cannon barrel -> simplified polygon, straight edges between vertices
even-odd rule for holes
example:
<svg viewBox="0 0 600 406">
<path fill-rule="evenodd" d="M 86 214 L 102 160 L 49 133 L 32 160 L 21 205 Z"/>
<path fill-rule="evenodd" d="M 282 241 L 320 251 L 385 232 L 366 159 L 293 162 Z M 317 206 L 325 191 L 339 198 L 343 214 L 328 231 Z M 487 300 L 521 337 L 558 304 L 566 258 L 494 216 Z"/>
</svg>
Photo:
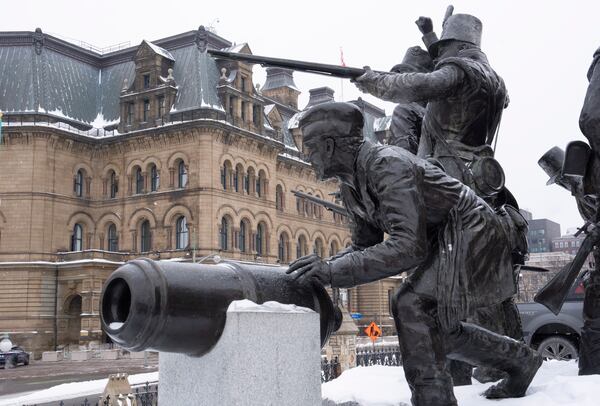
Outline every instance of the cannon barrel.
<svg viewBox="0 0 600 406">
<path fill-rule="evenodd" d="M 341 312 L 333 304 L 326 290 L 319 283 L 301 284 L 285 273 L 285 267 L 232 261 L 226 261 L 216 264 L 203 264 L 154 261 L 145 258 L 131 261 L 120 267 L 107 279 L 102 290 L 100 307 L 102 328 L 114 342 L 131 351 L 154 350 L 200 356 L 208 352 L 218 341 L 225 327 L 227 307 L 235 300 L 248 299 L 260 304 L 270 300 L 310 308 L 320 314 L 320 328 L 321 346 L 325 345 L 329 337 L 341 325 Z"/>
</svg>

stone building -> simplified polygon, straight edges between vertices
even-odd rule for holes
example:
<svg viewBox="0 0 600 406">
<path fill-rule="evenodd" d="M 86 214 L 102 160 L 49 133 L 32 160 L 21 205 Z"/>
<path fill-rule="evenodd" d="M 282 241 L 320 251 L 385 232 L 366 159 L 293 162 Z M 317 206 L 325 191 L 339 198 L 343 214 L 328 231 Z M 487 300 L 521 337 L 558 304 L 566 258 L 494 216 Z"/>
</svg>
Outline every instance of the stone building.
<svg viewBox="0 0 600 406">
<path fill-rule="evenodd" d="M 318 182 L 310 166 L 302 158 L 299 140 L 287 126 L 298 111 L 298 90 L 289 71 L 269 69 L 263 89 L 257 90 L 252 75 L 252 66 L 237 62 L 214 60 L 204 52 L 208 47 L 240 52 L 251 52 L 247 44 L 235 45 L 203 28 L 102 55 L 41 32 L 0 32 L 0 109 L 3 113 L 3 143 L 0 147 L 0 283 L 0 331 L 9 333 L 13 341 L 31 350 L 52 349 L 63 345 L 106 341 L 99 320 L 99 297 L 104 279 L 124 261 L 140 256 L 161 259 L 189 260 L 216 253 L 232 259 L 285 263 L 313 251 L 326 257 L 350 243 L 346 219 L 292 195 L 297 190 L 334 202 L 335 182 Z M 363 298 L 358 288 L 351 300 L 354 312 L 374 299 Z"/>
</svg>

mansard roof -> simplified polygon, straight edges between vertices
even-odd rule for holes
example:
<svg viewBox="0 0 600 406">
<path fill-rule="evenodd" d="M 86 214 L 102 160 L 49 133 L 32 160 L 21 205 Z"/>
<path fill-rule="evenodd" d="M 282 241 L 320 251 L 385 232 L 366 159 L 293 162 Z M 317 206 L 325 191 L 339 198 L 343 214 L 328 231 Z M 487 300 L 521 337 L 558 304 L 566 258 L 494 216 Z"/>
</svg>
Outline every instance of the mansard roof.
<svg viewBox="0 0 600 406">
<path fill-rule="evenodd" d="M 119 119 L 119 97 L 125 78 L 131 83 L 134 79 L 135 68 L 134 59 L 138 46 L 103 54 L 78 46 L 41 32 L 38 28 L 35 32 L 0 32 L 0 110 L 9 113 L 31 113 L 35 112 L 52 115 L 60 119 L 85 125 L 101 127 L 116 123 Z M 202 28 L 197 31 L 192 31 L 151 42 L 144 42 L 155 51 L 174 62 L 174 76 L 178 85 L 178 95 L 172 110 L 181 111 L 203 108 L 223 110 L 216 88 L 220 75 L 215 61 L 204 52 L 205 48 L 228 48 L 232 43 Z"/>
</svg>

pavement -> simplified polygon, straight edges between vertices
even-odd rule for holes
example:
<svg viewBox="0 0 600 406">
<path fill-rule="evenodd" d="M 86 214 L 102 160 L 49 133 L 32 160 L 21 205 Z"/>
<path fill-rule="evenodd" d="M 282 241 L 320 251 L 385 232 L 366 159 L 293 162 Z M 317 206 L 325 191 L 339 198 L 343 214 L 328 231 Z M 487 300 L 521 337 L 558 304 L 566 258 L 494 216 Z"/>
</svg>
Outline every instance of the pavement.
<svg viewBox="0 0 600 406">
<path fill-rule="evenodd" d="M 147 358 L 147 366 L 144 365 L 144 359 L 129 359 L 107 360 L 94 359 L 83 361 L 74 361 L 66 360 L 55 362 L 45 362 L 32 360 L 28 366 L 20 365 L 13 369 L 0 368 L 0 399 L 14 396 L 18 393 L 24 394 L 69 382 L 76 382 L 107 378 L 109 374 L 120 373 L 134 374 L 158 371 L 158 355 L 150 354 Z"/>
</svg>

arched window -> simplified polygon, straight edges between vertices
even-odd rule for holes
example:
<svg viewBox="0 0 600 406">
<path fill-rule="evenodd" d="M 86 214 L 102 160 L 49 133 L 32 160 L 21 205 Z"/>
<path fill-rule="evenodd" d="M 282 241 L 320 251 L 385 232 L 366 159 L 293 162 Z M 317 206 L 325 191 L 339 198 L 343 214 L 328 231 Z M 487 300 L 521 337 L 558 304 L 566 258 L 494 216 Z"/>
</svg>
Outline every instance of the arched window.
<svg viewBox="0 0 600 406">
<path fill-rule="evenodd" d="M 107 237 L 108 242 L 107 246 L 108 250 L 114 252 L 118 251 L 118 239 L 117 230 L 115 225 L 111 223 L 108 228 L 108 233 L 107 231 L 108 239 Z"/>
<path fill-rule="evenodd" d="M 71 239 L 71 251 L 82 251 L 83 249 L 83 230 L 82 226 L 78 223 L 74 225 L 73 232 Z"/>
<path fill-rule="evenodd" d="M 304 256 L 308 254 L 307 243 L 307 241 L 304 235 L 298 236 L 296 257 L 299 258 Z"/>
<path fill-rule="evenodd" d="M 280 263 L 288 263 L 289 261 L 289 238 L 287 234 L 288 233 L 282 232 L 280 235 L 278 245 L 278 258 Z"/>
<path fill-rule="evenodd" d="M 176 222 L 176 249 L 184 249 L 188 246 L 189 242 L 189 234 L 187 222 L 186 218 L 184 216 L 180 216 Z"/>
<path fill-rule="evenodd" d="M 183 160 L 180 160 L 178 166 L 178 188 L 185 188 L 188 182 L 188 175 L 187 170 L 185 164 Z"/>
<path fill-rule="evenodd" d="M 229 223 L 228 219 L 225 217 L 223 217 L 221 222 L 220 235 L 220 246 L 221 250 L 225 251 L 228 250 L 228 241 Z"/>
<path fill-rule="evenodd" d="M 324 254 L 324 249 L 323 242 L 320 237 L 315 240 L 314 252 L 316 255 L 322 258 Z"/>
<path fill-rule="evenodd" d="M 238 246 L 240 251 L 243 252 L 247 252 L 246 239 L 247 232 L 248 232 L 245 219 L 240 222 L 239 234 L 238 239 Z"/>
<path fill-rule="evenodd" d="M 151 241 L 151 237 L 150 222 L 146 220 L 142 222 L 140 232 L 141 241 L 140 248 L 141 246 L 140 252 L 146 252 L 151 251 L 152 247 Z"/>
<path fill-rule="evenodd" d="M 234 176 L 234 188 L 236 192 L 240 192 L 240 190 L 244 188 L 243 187 L 242 183 L 244 179 L 243 172 L 243 167 L 239 164 L 238 164 L 235 171 Z"/>
<path fill-rule="evenodd" d="M 154 192 L 158 191 L 160 184 L 160 176 L 156 165 L 152 164 L 150 168 L 151 187 L 151 191 Z"/>
<path fill-rule="evenodd" d="M 135 171 L 135 189 L 137 194 L 139 194 L 143 193 L 144 189 L 144 179 L 141 168 L 136 166 Z"/>
<path fill-rule="evenodd" d="M 74 190 L 77 197 L 82 197 L 83 195 L 84 179 L 83 171 L 81 169 L 77 171 L 74 182 Z"/>
<path fill-rule="evenodd" d="M 232 189 L 231 188 L 233 183 L 233 186 L 235 189 L 235 183 L 237 183 L 237 180 L 235 180 L 236 176 L 234 176 L 232 168 L 230 161 L 226 160 L 223 164 L 222 168 L 221 169 L 221 183 L 224 190 Z M 235 179 L 232 183 L 232 176 Z"/>
<path fill-rule="evenodd" d="M 257 254 L 262 256 L 264 254 L 265 250 L 266 240 L 265 227 L 263 223 L 259 223 L 257 227 L 256 238 L 256 250 Z"/>
<path fill-rule="evenodd" d="M 110 198 L 115 198 L 118 192 L 118 186 L 116 174 L 114 170 L 111 170 L 110 173 L 109 178 Z"/>
<path fill-rule="evenodd" d="M 279 212 L 284 210 L 284 196 L 283 189 L 281 185 L 277 185 L 276 190 L 276 208 Z"/>
<path fill-rule="evenodd" d="M 329 256 L 333 256 L 336 255 L 339 250 L 338 243 L 337 245 L 337 240 L 336 242 L 335 240 L 330 243 L 330 247 Z"/>
</svg>

